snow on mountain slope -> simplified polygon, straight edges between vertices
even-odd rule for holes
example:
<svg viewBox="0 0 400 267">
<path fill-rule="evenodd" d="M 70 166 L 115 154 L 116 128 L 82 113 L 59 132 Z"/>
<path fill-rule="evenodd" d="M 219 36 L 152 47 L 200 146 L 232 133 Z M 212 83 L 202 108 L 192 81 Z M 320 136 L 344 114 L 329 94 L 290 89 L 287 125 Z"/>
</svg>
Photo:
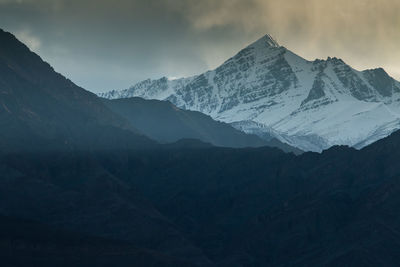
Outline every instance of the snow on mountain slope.
<svg viewBox="0 0 400 267">
<path fill-rule="evenodd" d="M 214 70 L 193 77 L 171 80 L 165 78 L 143 81 L 128 89 L 100 94 L 100 96 L 111 99 L 137 96 L 149 99 L 168 100 L 181 108 L 203 112 L 217 120 L 226 122 L 243 131 L 256 134 L 267 139 L 275 137 L 291 145 L 307 151 L 320 151 L 335 145 L 347 145 L 357 147 L 362 147 L 390 134 L 400 128 L 400 83 L 391 78 L 383 69 L 356 71 L 340 59 L 330 57 L 326 60 L 308 61 L 277 44 L 270 36 L 266 35 L 241 51 Z"/>
</svg>

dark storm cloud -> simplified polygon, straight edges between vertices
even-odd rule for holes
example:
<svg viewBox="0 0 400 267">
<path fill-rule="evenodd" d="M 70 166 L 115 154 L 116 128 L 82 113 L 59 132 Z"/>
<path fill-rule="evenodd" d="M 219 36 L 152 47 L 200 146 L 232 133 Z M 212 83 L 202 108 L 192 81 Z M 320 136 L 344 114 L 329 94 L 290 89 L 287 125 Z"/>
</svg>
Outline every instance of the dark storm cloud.
<svg viewBox="0 0 400 267">
<path fill-rule="evenodd" d="M 156 78 L 165 75 L 170 77 L 192 75 L 216 66 L 250 42 L 268 32 L 275 36 L 281 44 L 310 59 L 317 57 L 338 56 L 359 69 L 382 66 L 392 73 L 400 77 L 398 44 L 400 40 L 400 22 L 399 18 L 400 4 L 395 0 L 360 0 L 354 1 L 302 0 L 270 1 L 262 0 L 136 0 L 132 1 L 124 0 L 0 0 L 0 27 L 13 32 L 59 71 L 66 75 L 79 84 L 92 91 L 100 91 L 123 88 L 145 78 Z"/>
</svg>

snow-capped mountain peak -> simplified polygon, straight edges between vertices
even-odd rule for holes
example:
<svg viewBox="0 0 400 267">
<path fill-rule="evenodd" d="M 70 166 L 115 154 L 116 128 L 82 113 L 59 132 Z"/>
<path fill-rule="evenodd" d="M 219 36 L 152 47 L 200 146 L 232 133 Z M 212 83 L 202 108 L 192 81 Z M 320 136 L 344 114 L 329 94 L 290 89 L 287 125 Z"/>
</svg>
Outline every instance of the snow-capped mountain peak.
<svg viewBox="0 0 400 267">
<path fill-rule="evenodd" d="M 262 136 L 274 137 L 305 150 L 320 151 L 334 145 L 345 145 L 361 147 L 388 135 L 393 131 L 400 128 L 400 83 L 394 80 L 381 68 L 371 70 L 357 71 L 338 58 L 329 57 L 325 60 L 308 61 L 281 46 L 269 35 L 265 35 L 239 52 L 216 69 L 193 77 L 174 80 L 163 78 L 156 80 L 145 80 L 126 90 L 104 93 L 99 96 L 112 99 L 136 96 L 148 99 L 168 100 L 181 108 L 199 111 L 209 115 L 215 119 L 229 123 L 244 131 Z"/>
<path fill-rule="evenodd" d="M 278 43 L 271 35 L 267 34 L 266 35 L 256 41 L 249 46 L 250 47 L 258 48 L 273 47 L 277 48 L 281 46 Z"/>
</svg>

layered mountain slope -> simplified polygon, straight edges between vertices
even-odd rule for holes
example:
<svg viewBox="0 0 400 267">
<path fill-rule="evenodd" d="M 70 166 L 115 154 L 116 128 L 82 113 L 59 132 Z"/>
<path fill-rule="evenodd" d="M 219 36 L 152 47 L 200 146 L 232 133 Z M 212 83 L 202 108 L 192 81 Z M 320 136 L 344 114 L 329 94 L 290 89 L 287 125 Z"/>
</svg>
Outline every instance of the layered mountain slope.
<svg viewBox="0 0 400 267">
<path fill-rule="evenodd" d="M 57 263 L 61 256 L 68 264 L 88 255 L 86 266 L 95 266 L 100 261 L 123 262 L 141 266 L 140 261 L 145 266 L 158 258 L 161 266 L 164 261 L 178 264 L 187 262 L 200 266 L 397 266 L 400 259 L 400 167 L 397 163 L 400 156 L 400 131 L 389 136 L 359 151 L 346 147 L 334 147 L 322 153 L 305 153 L 297 157 L 271 148 L 244 149 L 214 148 L 170 150 L 123 151 L 20 154 L 0 156 L 0 213 L 8 217 L 30 219 L 41 223 L 37 226 L 12 220 L 10 228 L 0 215 L 0 253 L 15 252 L 12 258 L 29 263 L 33 258 Z M 157 255 L 139 257 L 135 254 L 143 250 Z M 76 237 L 69 235 L 69 231 L 85 233 Z M 86 235 L 102 237 L 97 240 L 85 238 Z M 113 244 L 103 239 L 121 240 Z M 43 223 L 50 226 L 43 229 Z"/>
<path fill-rule="evenodd" d="M 11 34 L 0 30 L 0 150 L 32 150 L 76 148 L 80 149 L 121 148 L 125 147 L 130 148 L 153 146 L 153 142 L 141 135 L 126 121 L 109 110 L 97 96 L 77 86 L 69 80 L 54 71 L 52 67 L 31 51 Z"/>
<path fill-rule="evenodd" d="M 85 152 L 73 151 L 61 152 L 19 153 L 4 155 L 0 153 L 0 214 L 9 217 L 36 221 L 49 226 L 48 230 L 49 237 L 44 229 L 40 241 L 40 233 L 34 233 L 30 236 L 21 230 L 20 237 L 13 236 L 11 231 L 3 230 L 5 222 L 0 215 L 0 247 L 4 248 L 4 232 L 9 232 L 10 238 L 20 242 L 21 246 L 38 244 L 35 251 L 38 261 L 41 257 L 44 261 L 51 260 L 56 261 L 53 256 L 77 261 L 82 260 L 82 256 L 88 255 L 86 266 L 111 266 L 89 256 L 92 252 L 98 253 L 98 259 L 102 258 L 108 262 L 112 259 L 112 255 L 119 256 L 119 260 L 114 259 L 114 263 L 126 261 L 122 266 L 131 266 L 136 264 L 140 266 L 148 266 L 147 264 L 139 265 L 140 261 L 146 262 L 152 258 L 145 255 L 135 255 L 119 249 L 109 251 L 101 239 L 96 242 L 98 247 L 87 244 L 85 235 L 96 236 L 112 240 L 120 240 L 129 246 L 138 248 L 142 251 L 157 252 L 153 257 L 155 267 L 158 257 L 168 257 L 172 260 L 184 261 L 188 260 L 201 266 L 208 266 L 209 262 L 200 249 L 187 240 L 182 232 L 178 229 L 132 186 L 109 172 L 104 166 L 111 159 L 103 157 L 103 153 L 115 157 L 129 153 L 134 157 L 136 150 L 120 150 L 114 151 L 108 152 Z M 51 229 L 65 230 L 77 233 L 85 233 L 81 237 L 80 244 L 87 250 L 80 251 L 79 241 L 59 236 L 60 240 L 55 240 L 57 233 L 52 234 Z M 10 245 L 9 250 L 17 254 L 12 257 L 17 260 L 19 256 L 36 257 L 28 254 L 30 249 L 15 249 Z M 18 236 L 18 228 L 20 224 L 16 223 L 14 230 Z M 29 229 L 29 223 L 23 229 Z M 16 263 L 10 266 L 21 266 Z M 51 247 L 44 247 L 46 243 Z M 100 160 L 94 158 L 99 156 Z"/>
<path fill-rule="evenodd" d="M 3 216 L 0 215 L 0 253 L 2 266 L 17 266 L 21 267 L 25 266 L 58 267 L 80 266 L 84 267 L 89 266 L 170 266 L 196 266 L 188 262 L 171 257 L 158 252 L 136 247 L 125 241 L 112 240 L 90 236 L 79 233 L 67 231 L 49 226 L 38 222 Z"/>
<path fill-rule="evenodd" d="M 308 61 L 280 46 L 267 34 L 241 51 L 214 70 L 193 77 L 174 80 L 164 79 L 143 81 L 128 89 L 101 94 L 101 96 L 110 99 L 137 96 L 149 99 L 168 100 L 181 108 L 199 111 L 209 115 L 218 120 L 233 124 L 237 128 L 246 132 L 258 134 L 268 139 L 274 137 L 305 150 L 320 151 L 334 145 L 347 145 L 359 148 L 377 140 L 400 128 L 400 83 L 391 78 L 383 69 L 366 70 L 361 72 L 352 68 L 340 59 L 332 58 L 325 60 Z"/>
<path fill-rule="evenodd" d="M 287 152 L 302 153 L 299 149 L 294 148 L 275 139 L 266 141 L 255 135 L 246 134 L 225 123 L 215 121 L 210 117 L 199 112 L 179 109 L 168 101 L 149 100 L 145 100 L 141 98 L 126 98 L 124 99 L 108 100 L 104 99 L 104 103 L 115 113 L 125 118 L 141 132 L 147 136 L 162 143 L 172 143 L 182 139 L 197 139 L 207 143 L 210 143 L 216 146 L 240 148 L 243 147 L 259 147 L 264 146 L 277 147 Z"/>
<path fill-rule="evenodd" d="M 141 192 L 195 244 L 199 247 L 216 266 L 397 266 L 400 259 L 400 167 L 397 163 L 400 156 L 400 131 L 359 151 L 346 147 L 334 147 L 322 153 L 305 153 L 297 157 L 269 148 L 245 149 L 212 148 L 168 151 L 135 155 L 124 153 L 105 154 L 101 161 L 104 167 L 114 175 Z"/>
</svg>

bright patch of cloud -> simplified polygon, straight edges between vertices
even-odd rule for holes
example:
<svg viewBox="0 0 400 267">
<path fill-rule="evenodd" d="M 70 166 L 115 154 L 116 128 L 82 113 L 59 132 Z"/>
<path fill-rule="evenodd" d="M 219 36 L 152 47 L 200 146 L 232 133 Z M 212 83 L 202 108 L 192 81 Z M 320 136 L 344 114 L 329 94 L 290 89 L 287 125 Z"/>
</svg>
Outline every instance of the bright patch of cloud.
<svg viewBox="0 0 400 267">
<path fill-rule="evenodd" d="M 38 52 L 41 46 L 41 42 L 39 38 L 35 37 L 30 31 L 25 29 L 25 30 L 20 31 L 15 33 L 16 37 L 22 42 L 28 46 L 32 51 L 37 52 Z"/>
</svg>

